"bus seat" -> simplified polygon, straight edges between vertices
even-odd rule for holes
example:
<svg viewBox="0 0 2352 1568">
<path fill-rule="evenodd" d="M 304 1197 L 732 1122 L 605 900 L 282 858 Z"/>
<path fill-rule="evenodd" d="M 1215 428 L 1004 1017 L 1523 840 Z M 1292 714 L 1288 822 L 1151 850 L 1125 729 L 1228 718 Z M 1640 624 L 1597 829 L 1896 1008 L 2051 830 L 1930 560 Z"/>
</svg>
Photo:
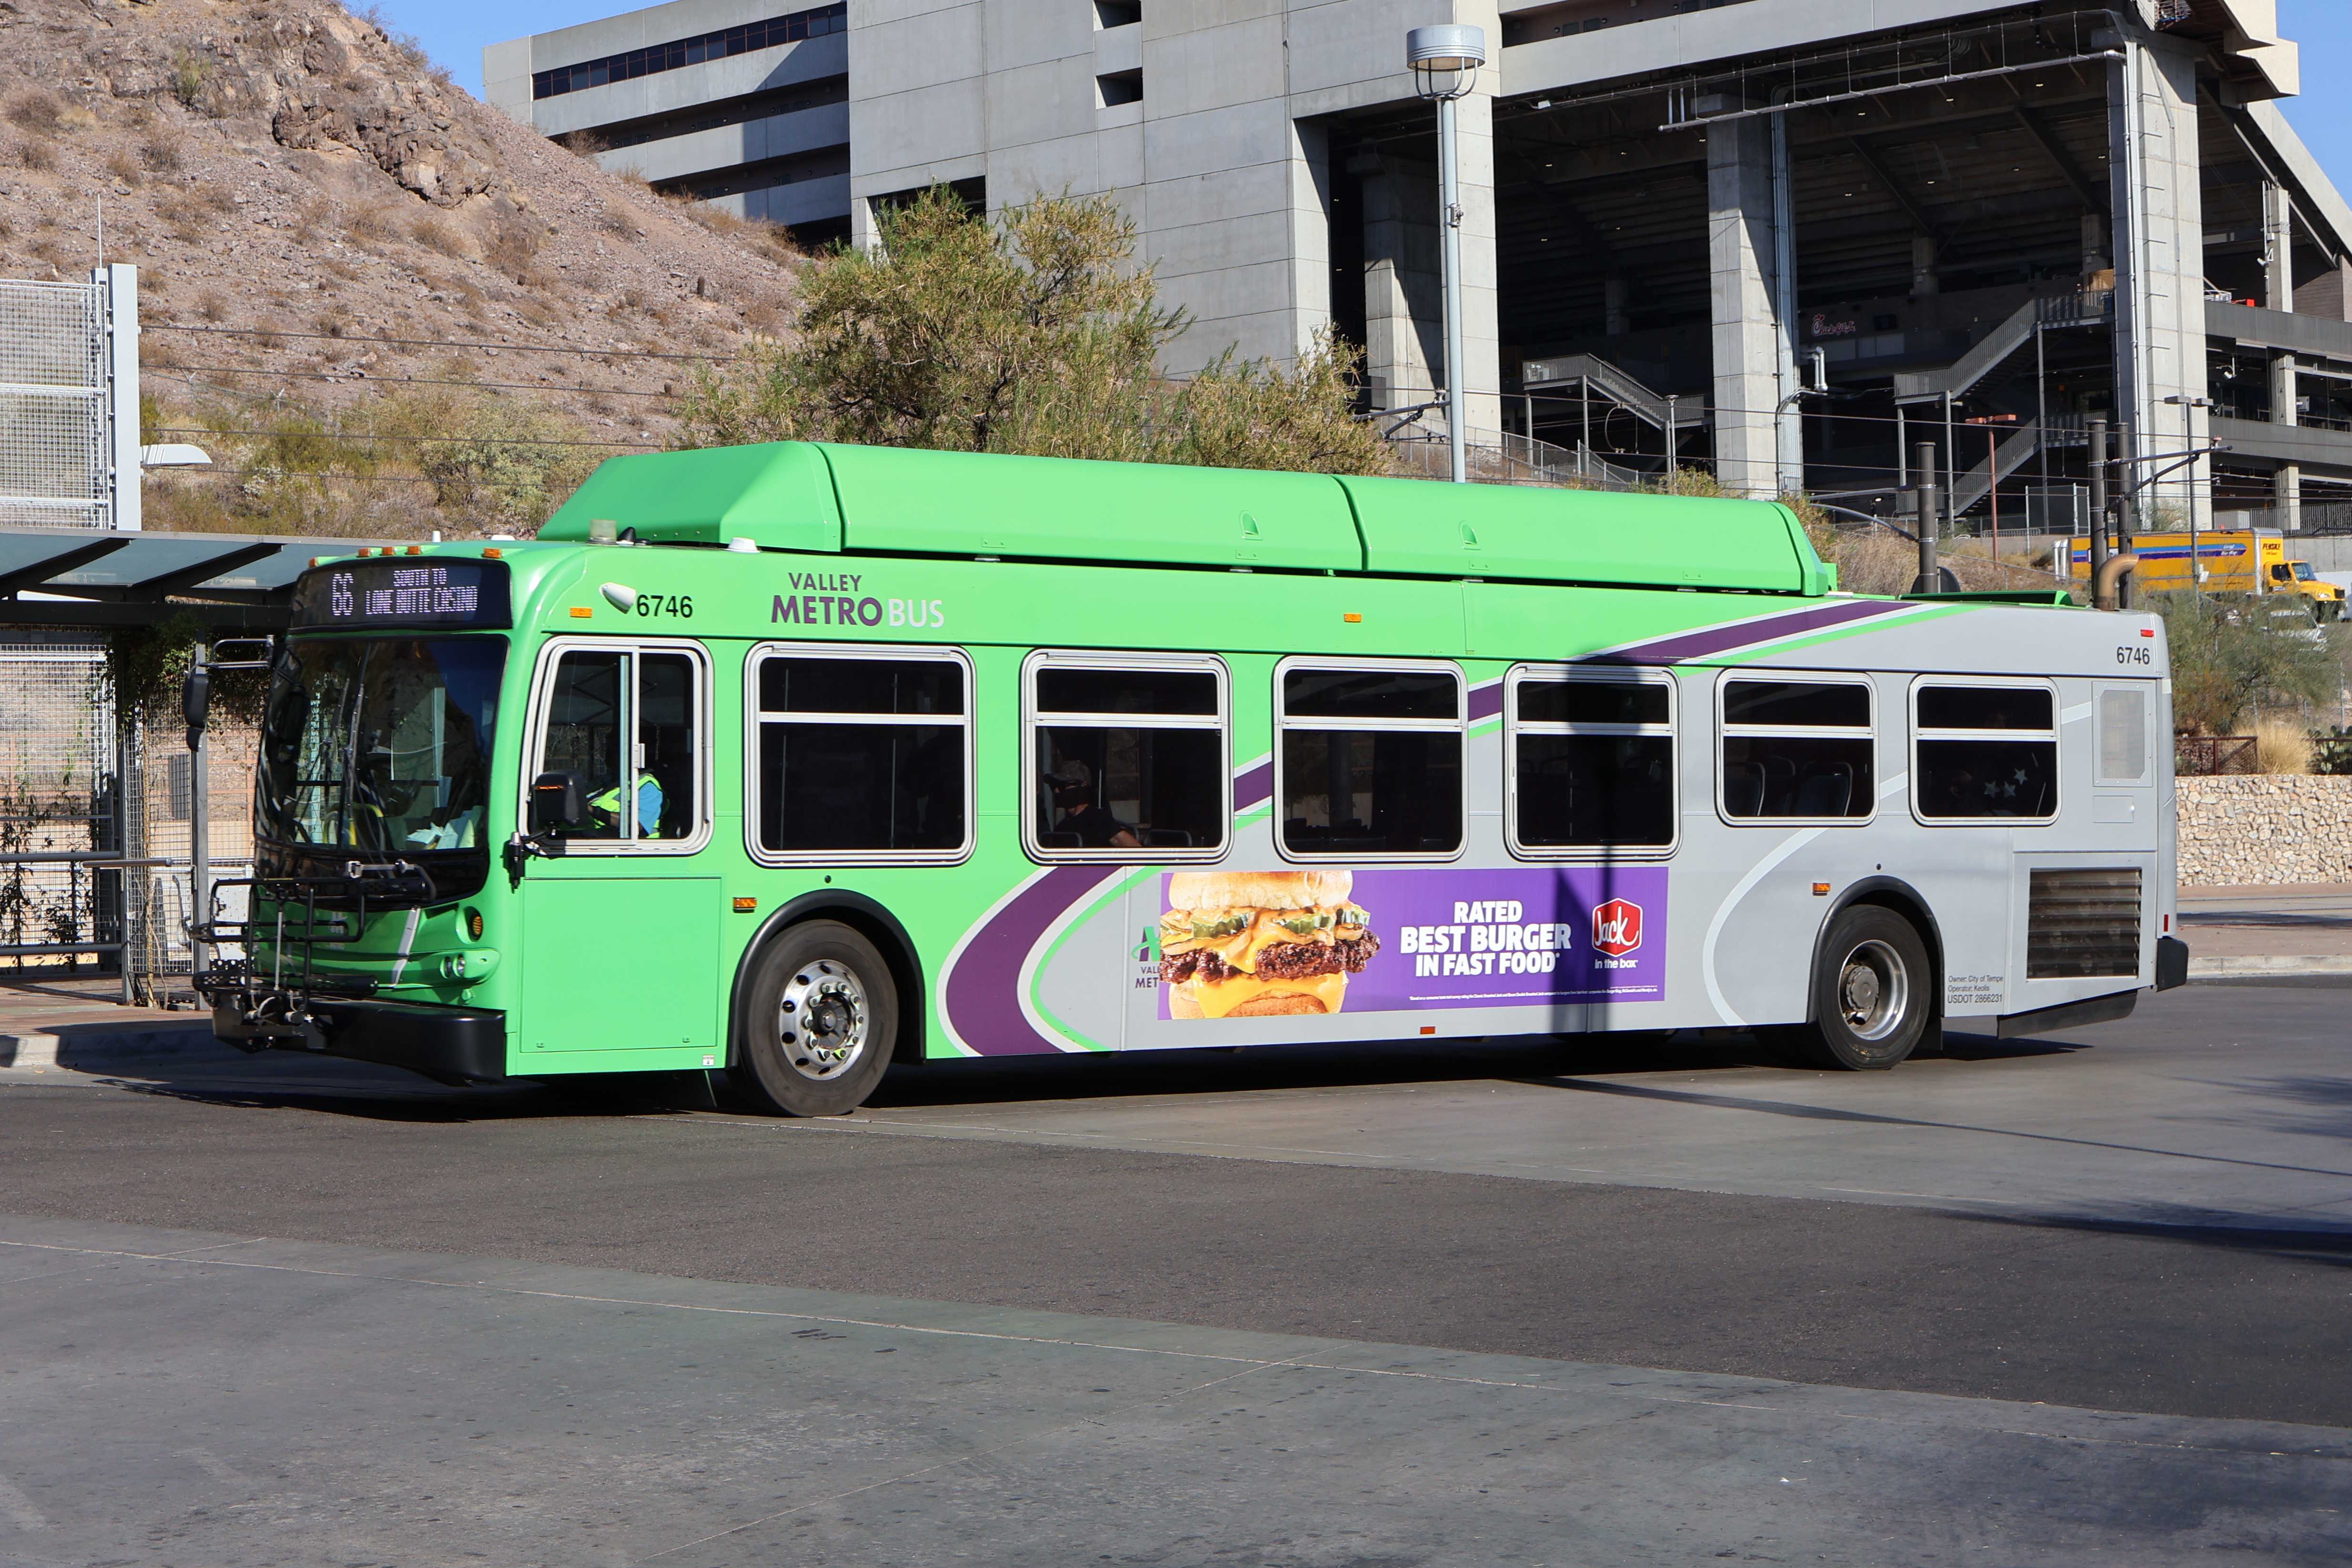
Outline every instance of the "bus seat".
<svg viewBox="0 0 2352 1568">
<path fill-rule="evenodd" d="M 1076 850 L 1084 847 L 1079 834 L 1068 831 L 1047 831 L 1037 833 L 1037 848 L 1053 850 Z"/>
<path fill-rule="evenodd" d="M 1145 848 L 1188 848 L 1196 847 L 1195 836 L 1189 831 L 1160 829 L 1137 829 L 1139 843 Z"/>
<path fill-rule="evenodd" d="M 1803 817 L 1838 817 L 1849 814 L 1853 790 L 1853 773 L 1850 764 L 1841 762 L 1832 765 L 1826 770 L 1813 772 L 1805 779 L 1798 793 L 1795 814 Z"/>
<path fill-rule="evenodd" d="M 1735 817 L 1750 817 L 1761 815 L 1765 781 L 1762 768 L 1752 762 L 1732 765 L 1727 770 L 1725 781 L 1725 798 L 1727 812 Z"/>
</svg>

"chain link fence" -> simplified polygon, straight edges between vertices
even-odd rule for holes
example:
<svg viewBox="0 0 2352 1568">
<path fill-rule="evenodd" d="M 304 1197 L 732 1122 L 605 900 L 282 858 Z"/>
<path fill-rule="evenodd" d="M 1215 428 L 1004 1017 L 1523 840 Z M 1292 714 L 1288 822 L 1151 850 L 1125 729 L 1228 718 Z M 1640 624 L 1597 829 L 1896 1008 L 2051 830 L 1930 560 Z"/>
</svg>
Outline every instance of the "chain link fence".
<svg viewBox="0 0 2352 1568">
<path fill-rule="evenodd" d="M 21 629 L 0 646 L 0 953 L 9 972 L 73 974 L 117 967 L 137 888 L 125 886 L 126 868 L 101 863 L 124 858 L 136 824 L 126 821 L 121 737 L 107 695 L 105 644 L 96 640 L 62 636 L 46 639 Z"/>
</svg>

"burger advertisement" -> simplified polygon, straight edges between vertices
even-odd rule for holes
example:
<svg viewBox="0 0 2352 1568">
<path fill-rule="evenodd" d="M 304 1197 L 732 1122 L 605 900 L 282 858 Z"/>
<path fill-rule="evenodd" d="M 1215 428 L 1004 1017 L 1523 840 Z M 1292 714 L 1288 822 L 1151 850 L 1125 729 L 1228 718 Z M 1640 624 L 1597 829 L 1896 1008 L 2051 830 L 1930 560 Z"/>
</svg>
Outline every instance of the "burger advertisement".
<svg viewBox="0 0 2352 1568">
<path fill-rule="evenodd" d="M 1456 870 L 1449 868 L 1328 869 L 1169 873 L 1163 876 L 1156 941 L 1160 1019 L 1171 1022 L 1664 998 L 1667 876 L 1663 867 Z"/>
</svg>

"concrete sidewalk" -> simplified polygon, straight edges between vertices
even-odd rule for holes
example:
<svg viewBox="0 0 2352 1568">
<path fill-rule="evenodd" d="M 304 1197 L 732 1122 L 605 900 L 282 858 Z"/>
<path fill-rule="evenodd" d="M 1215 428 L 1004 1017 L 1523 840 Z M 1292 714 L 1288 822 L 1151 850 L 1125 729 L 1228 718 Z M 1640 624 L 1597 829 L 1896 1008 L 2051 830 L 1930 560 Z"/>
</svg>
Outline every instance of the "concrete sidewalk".
<svg viewBox="0 0 2352 1568">
<path fill-rule="evenodd" d="M 2352 975 L 2352 883 L 2276 886 L 2183 886 L 2179 890 L 2179 934 L 2191 948 L 2191 977 L 2201 979 L 2272 975 Z"/>
<path fill-rule="evenodd" d="M 96 1069 L 106 1061 L 216 1050 L 207 1013 L 124 1006 L 118 1000 L 120 982 L 112 977 L 61 977 L 54 979 L 26 978 L 0 986 L 0 1069 L 38 1072 Z"/>
</svg>

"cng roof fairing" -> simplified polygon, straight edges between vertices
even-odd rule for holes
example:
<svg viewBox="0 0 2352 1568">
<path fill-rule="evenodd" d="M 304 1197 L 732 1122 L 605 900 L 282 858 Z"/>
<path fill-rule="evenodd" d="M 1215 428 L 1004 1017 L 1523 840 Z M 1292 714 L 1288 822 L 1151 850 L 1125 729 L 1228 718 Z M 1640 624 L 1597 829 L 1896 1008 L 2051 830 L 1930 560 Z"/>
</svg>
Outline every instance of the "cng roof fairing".
<svg viewBox="0 0 2352 1568">
<path fill-rule="evenodd" d="M 586 540 L 593 521 L 607 520 L 643 541 L 719 545 L 742 537 L 765 549 L 823 553 L 973 556 L 1807 593 L 1825 592 L 1832 581 L 1790 511 L 1780 504 L 1497 486 L 786 443 L 617 457 L 604 462 L 539 533 L 542 541 Z"/>
</svg>

